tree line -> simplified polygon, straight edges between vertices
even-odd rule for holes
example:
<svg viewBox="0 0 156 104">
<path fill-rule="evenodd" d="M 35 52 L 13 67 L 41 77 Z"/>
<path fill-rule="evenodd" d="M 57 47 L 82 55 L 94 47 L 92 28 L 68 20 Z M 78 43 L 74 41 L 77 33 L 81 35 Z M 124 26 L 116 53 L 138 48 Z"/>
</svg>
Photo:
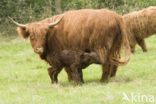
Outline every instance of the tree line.
<svg viewBox="0 0 156 104">
<path fill-rule="evenodd" d="M 1 36 L 6 30 L 3 29 L 4 25 L 10 23 L 7 17 L 9 16 L 21 23 L 26 23 L 43 19 L 51 16 L 57 14 L 62 13 L 69 10 L 81 9 L 88 8 L 98 9 L 103 8 L 107 8 L 112 10 L 115 11 L 120 14 L 124 14 L 130 12 L 130 11 L 139 10 L 140 8 L 144 8 L 150 6 L 155 6 L 156 4 L 156 0 L 0 0 L 0 25 L 1 31 L 0 29 L 1 34 L 0 34 Z"/>
</svg>

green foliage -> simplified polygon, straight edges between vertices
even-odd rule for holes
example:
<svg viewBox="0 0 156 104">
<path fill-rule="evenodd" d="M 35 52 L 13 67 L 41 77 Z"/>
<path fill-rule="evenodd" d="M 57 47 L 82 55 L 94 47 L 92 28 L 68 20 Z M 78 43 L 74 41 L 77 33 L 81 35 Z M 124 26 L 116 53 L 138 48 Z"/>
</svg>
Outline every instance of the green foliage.
<svg viewBox="0 0 156 104">
<path fill-rule="evenodd" d="M 17 21 L 21 23 L 29 23 L 35 21 L 41 20 L 45 18 L 49 17 L 56 14 L 56 10 L 55 1 L 57 0 L 0 0 L 0 36 L 14 36 L 18 34 L 14 31 L 16 30 L 14 25 L 9 21 L 7 17 L 9 16 L 13 18 Z M 62 12 L 64 12 L 70 10 L 76 9 L 91 8 L 96 9 L 103 8 L 107 8 L 117 12 L 117 13 L 122 14 L 123 14 L 143 8 L 150 6 L 155 6 L 156 4 L 156 0 L 61 0 L 61 8 Z"/>
</svg>

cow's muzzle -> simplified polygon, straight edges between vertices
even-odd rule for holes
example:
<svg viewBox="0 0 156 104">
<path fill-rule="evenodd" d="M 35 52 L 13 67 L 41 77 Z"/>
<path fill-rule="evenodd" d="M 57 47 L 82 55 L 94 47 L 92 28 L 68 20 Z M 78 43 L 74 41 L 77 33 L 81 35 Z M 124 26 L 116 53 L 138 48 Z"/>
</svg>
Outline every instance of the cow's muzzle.
<svg viewBox="0 0 156 104">
<path fill-rule="evenodd" d="M 43 48 L 37 48 L 33 51 L 38 54 L 43 54 L 43 50 L 44 52 Z"/>
</svg>

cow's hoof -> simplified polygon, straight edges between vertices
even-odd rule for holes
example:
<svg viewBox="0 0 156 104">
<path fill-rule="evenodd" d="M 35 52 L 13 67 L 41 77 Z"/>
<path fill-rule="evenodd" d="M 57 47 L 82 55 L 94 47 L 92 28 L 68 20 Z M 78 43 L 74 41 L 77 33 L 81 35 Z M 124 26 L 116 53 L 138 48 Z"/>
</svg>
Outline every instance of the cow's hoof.
<svg viewBox="0 0 156 104">
<path fill-rule="evenodd" d="M 100 79 L 100 82 L 108 82 L 108 78 L 109 77 Z"/>
<path fill-rule="evenodd" d="M 51 81 L 51 84 L 57 84 L 59 82 L 57 81 Z"/>
<path fill-rule="evenodd" d="M 68 81 L 70 82 L 73 81 L 72 77 L 68 77 Z"/>
</svg>

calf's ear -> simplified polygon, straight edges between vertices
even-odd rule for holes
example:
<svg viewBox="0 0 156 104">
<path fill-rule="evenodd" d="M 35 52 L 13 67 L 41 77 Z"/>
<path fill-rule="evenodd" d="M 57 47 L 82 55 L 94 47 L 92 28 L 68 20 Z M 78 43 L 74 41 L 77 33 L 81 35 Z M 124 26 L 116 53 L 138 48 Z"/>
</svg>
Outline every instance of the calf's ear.
<svg viewBox="0 0 156 104">
<path fill-rule="evenodd" d="M 17 28 L 18 34 L 19 34 L 25 39 L 27 39 L 29 36 L 29 34 L 26 30 L 26 28 L 20 27 Z"/>
</svg>

